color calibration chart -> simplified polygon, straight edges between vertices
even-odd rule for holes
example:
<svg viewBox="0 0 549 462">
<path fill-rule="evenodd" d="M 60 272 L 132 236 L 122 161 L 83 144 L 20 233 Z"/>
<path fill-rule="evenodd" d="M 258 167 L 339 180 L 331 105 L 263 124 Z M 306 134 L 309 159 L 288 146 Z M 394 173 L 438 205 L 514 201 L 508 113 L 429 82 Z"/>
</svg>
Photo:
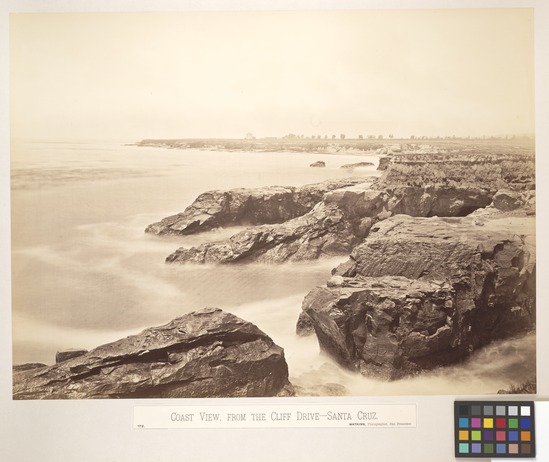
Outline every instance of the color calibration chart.
<svg viewBox="0 0 549 462">
<path fill-rule="evenodd" d="M 534 402 L 530 401 L 513 402 L 509 401 L 456 401 L 454 405 L 455 447 L 455 456 L 461 458 L 485 457 L 496 458 L 535 458 L 535 429 Z"/>
</svg>

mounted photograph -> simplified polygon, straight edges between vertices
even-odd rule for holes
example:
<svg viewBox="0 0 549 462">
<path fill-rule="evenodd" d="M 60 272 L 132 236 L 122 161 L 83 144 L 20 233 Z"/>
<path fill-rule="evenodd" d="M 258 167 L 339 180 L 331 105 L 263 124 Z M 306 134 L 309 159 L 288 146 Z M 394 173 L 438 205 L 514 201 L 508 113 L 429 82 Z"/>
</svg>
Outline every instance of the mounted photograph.
<svg viewBox="0 0 549 462">
<path fill-rule="evenodd" d="M 130 12 L 122 13 L 10 13 L 10 151 L 13 399 L 208 398 L 512 394 L 536 394 L 536 208 L 534 88 L 534 14 L 532 9 L 471 9 Z"/>
</svg>

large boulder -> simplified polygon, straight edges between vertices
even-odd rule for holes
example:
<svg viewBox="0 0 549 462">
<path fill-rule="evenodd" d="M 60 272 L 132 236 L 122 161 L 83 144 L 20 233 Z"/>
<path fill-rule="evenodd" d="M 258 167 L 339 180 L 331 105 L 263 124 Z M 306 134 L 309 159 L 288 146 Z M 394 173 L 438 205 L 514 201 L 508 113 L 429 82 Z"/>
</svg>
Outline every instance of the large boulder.
<svg viewBox="0 0 549 462">
<path fill-rule="evenodd" d="M 534 218 L 509 219 L 502 228 L 502 222 L 485 220 L 484 226 L 478 226 L 473 218 L 415 218 L 399 215 L 378 223 L 365 241 L 352 252 L 349 261 L 339 266 L 327 286 L 314 289 L 304 300 L 303 309 L 311 321 L 321 347 L 344 366 L 370 376 L 394 379 L 458 361 L 488 342 L 528 331 L 535 325 L 535 253 L 528 250 L 533 248 Z"/>
<path fill-rule="evenodd" d="M 384 187 L 382 190 L 389 194 L 390 198 L 386 208 L 394 215 L 399 214 L 406 214 L 415 217 L 431 217 L 435 216 L 446 217 L 466 216 L 476 210 L 487 206 L 491 203 L 493 194 L 483 188 L 471 186 L 466 187 L 441 185 L 411 186 Z"/>
<path fill-rule="evenodd" d="M 515 191 L 504 190 L 500 190 L 493 196 L 493 206 L 497 209 L 503 211 L 510 211 L 515 210 L 522 206 L 523 204 L 522 198 L 520 193 Z"/>
<path fill-rule="evenodd" d="M 269 224 L 280 223 L 307 213 L 322 199 L 325 193 L 331 190 L 363 182 L 365 179 L 347 178 L 326 181 L 321 183 L 308 185 L 302 187 L 278 186 L 255 188 L 242 188 L 225 191 L 221 190 L 208 191 L 202 194 L 183 212 L 166 218 L 147 227 L 145 232 L 160 235 L 183 235 L 201 232 L 224 226 Z"/>
<path fill-rule="evenodd" d="M 282 348 L 254 325 L 217 308 L 207 308 L 180 317 L 163 326 L 146 329 L 141 333 L 96 348 L 82 355 L 49 367 L 27 370 L 14 373 L 13 399 L 75 399 L 98 398 L 169 398 L 192 397 L 251 397 L 291 395 L 293 390 L 288 380 L 288 369 Z"/>
</svg>

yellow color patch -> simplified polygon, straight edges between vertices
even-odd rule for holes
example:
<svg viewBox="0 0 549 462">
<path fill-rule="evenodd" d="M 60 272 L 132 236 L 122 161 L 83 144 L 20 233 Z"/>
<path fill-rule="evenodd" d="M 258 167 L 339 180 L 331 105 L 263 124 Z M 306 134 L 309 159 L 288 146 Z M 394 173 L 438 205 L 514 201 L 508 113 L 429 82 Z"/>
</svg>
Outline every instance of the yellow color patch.
<svg viewBox="0 0 549 462">
<path fill-rule="evenodd" d="M 493 428 L 493 418 L 484 418 L 483 427 L 486 428 Z"/>
</svg>

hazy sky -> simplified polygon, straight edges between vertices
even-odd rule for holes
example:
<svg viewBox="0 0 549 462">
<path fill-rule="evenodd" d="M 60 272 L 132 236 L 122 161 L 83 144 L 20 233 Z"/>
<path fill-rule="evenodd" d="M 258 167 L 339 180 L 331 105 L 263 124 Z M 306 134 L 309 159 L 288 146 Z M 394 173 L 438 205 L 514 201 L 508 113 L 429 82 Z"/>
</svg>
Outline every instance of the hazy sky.
<svg viewBox="0 0 549 462">
<path fill-rule="evenodd" d="M 346 133 L 348 137 L 371 134 L 420 135 L 484 135 L 534 132 L 534 71 L 533 12 L 528 9 L 464 9 L 460 10 L 430 10 L 247 12 L 11 14 L 11 31 L 11 129 L 13 137 L 40 138 L 134 139 L 168 137 L 242 137 L 248 132 L 261 136 L 282 136 L 288 133 L 324 135 Z"/>
</svg>

